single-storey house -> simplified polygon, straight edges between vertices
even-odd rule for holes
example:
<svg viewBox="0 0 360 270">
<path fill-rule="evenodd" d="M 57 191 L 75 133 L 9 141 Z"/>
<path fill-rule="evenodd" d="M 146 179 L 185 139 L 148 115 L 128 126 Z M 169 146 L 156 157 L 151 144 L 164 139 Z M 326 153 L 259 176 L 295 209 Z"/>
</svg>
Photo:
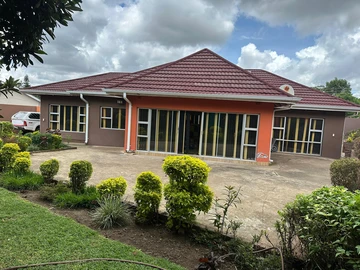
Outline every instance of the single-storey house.
<svg viewBox="0 0 360 270">
<path fill-rule="evenodd" d="M 71 135 L 73 140 L 82 141 L 87 144 L 124 147 L 126 151 L 134 151 L 143 153 L 188 154 L 225 159 L 253 161 L 267 165 L 271 160 L 271 148 L 275 148 L 279 151 L 336 158 L 340 158 L 343 135 L 343 127 L 346 112 L 359 111 L 360 107 L 353 104 L 281 77 L 263 70 L 244 70 L 206 48 L 179 60 L 133 73 L 114 72 L 32 87 L 22 92 L 41 95 L 41 130 L 48 128 L 61 130 L 64 135 Z"/>
<path fill-rule="evenodd" d="M 36 112 L 40 111 L 40 99 L 30 94 L 23 94 L 15 92 L 11 95 L 7 95 L 7 97 L 3 95 L 0 95 L 0 109 L 1 109 L 0 113 L 3 117 L 0 121 L 11 121 L 11 117 L 16 113 L 20 111 L 31 111 Z"/>
</svg>

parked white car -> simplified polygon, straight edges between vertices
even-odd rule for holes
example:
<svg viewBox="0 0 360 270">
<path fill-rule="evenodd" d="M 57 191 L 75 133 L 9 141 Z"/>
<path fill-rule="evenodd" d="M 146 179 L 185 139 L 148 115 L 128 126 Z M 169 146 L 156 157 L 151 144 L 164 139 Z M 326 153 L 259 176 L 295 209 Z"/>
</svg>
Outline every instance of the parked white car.
<svg viewBox="0 0 360 270">
<path fill-rule="evenodd" d="M 35 112 L 19 111 L 18 113 L 14 114 L 11 118 L 13 126 L 17 129 L 19 129 L 25 131 L 36 131 L 40 130 L 40 114 L 39 112 Z"/>
</svg>

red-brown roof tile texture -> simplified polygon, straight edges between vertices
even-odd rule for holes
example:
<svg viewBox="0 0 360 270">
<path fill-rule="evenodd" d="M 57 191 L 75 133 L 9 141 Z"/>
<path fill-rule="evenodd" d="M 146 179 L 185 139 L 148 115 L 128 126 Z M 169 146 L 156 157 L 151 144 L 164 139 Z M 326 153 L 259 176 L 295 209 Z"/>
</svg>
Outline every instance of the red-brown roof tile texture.
<svg viewBox="0 0 360 270">
<path fill-rule="evenodd" d="M 333 96 L 316 89 L 309 87 L 293 81 L 272 73 L 264 70 L 258 69 L 246 69 L 254 75 L 260 79 L 277 88 L 285 84 L 292 86 L 294 90 L 296 97 L 300 97 L 301 101 L 296 104 L 303 105 L 309 105 L 330 106 L 359 107 L 360 110 L 360 106 L 339 98 Z"/>
</svg>

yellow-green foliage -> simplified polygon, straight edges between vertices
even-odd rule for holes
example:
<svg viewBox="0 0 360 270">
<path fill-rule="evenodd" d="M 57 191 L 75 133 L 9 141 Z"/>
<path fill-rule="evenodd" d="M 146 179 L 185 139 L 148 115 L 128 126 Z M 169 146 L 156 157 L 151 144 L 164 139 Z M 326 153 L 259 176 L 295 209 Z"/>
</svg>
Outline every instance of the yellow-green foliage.
<svg viewBox="0 0 360 270">
<path fill-rule="evenodd" d="M 52 134 L 52 142 L 53 148 L 58 149 L 59 149 L 62 142 L 62 138 L 61 136 L 56 134 Z"/>
<path fill-rule="evenodd" d="M 14 131 L 13 133 L 14 127 L 11 122 L 7 121 L 0 121 L 0 137 L 6 138 L 10 138 L 14 136 Z"/>
<path fill-rule="evenodd" d="M 51 182 L 56 174 L 58 173 L 59 167 L 59 161 L 55 159 L 51 159 L 44 162 L 40 165 L 40 170 L 41 174 L 43 177 L 45 182 Z"/>
<path fill-rule="evenodd" d="M 1 149 L 3 145 L 3 141 L 0 137 L 0 149 Z"/>
<path fill-rule="evenodd" d="M 137 204 L 137 210 L 136 215 L 137 221 L 141 222 L 145 222 L 150 221 L 157 215 L 162 196 L 162 182 L 158 176 L 151 172 L 142 172 L 137 178 L 135 188 L 135 192 L 134 197 Z"/>
<path fill-rule="evenodd" d="M 127 181 L 122 177 L 119 177 L 115 178 L 111 178 L 104 180 L 99 184 L 96 187 L 100 196 L 105 197 L 103 196 L 113 195 L 121 197 L 124 195 L 127 187 Z"/>
<path fill-rule="evenodd" d="M 32 142 L 32 139 L 26 136 L 22 136 L 17 139 L 17 143 L 19 146 L 21 151 L 26 151 L 29 146 Z"/>
<path fill-rule="evenodd" d="M 92 174 L 93 170 L 92 165 L 91 163 L 87 161 L 82 160 L 80 161 L 73 161 L 70 167 L 70 172 L 69 174 L 72 191 L 74 193 L 79 194 L 84 192 L 85 191 L 86 183 L 90 178 Z"/>
<path fill-rule="evenodd" d="M 16 158 L 13 165 L 13 169 L 16 174 L 24 174 L 30 171 L 31 162 L 30 159 L 23 157 L 20 157 Z"/>
<path fill-rule="evenodd" d="M 1 149 L 0 154 L 0 171 L 5 171 L 11 169 L 12 166 L 15 160 L 14 156 L 17 154 L 20 149 L 18 145 L 15 143 L 5 143 Z"/>
<path fill-rule="evenodd" d="M 21 157 L 30 159 L 30 152 L 26 152 L 26 151 L 24 152 L 20 152 L 14 155 L 14 157 L 15 159 Z"/>
<path fill-rule="evenodd" d="M 167 225 L 170 229 L 181 230 L 191 227 L 195 221 L 195 212 L 202 212 L 207 213 L 210 209 L 214 195 L 207 184 L 207 180 L 210 169 L 205 162 L 197 158 L 186 156 L 170 156 L 165 159 L 163 166 L 164 171 L 169 177 L 169 184 L 166 185 L 164 189 L 164 194 L 166 201 L 166 208 L 169 214 Z"/>
</svg>

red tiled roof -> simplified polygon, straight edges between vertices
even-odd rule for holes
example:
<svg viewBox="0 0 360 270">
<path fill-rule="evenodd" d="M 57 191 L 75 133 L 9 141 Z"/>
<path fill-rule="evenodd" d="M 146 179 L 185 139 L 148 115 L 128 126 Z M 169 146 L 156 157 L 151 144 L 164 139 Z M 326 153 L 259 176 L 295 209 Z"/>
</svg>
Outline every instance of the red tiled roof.
<svg viewBox="0 0 360 270">
<path fill-rule="evenodd" d="M 246 69 L 254 75 L 260 79 L 277 88 L 284 84 L 287 84 L 293 87 L 295 94 L 295 96 L 301 98 L 300 102 L 299 102 L 294 106 L 301 105 L 310 105 L 329 106 L 352 107 L 359 107 L 360 111 L 360 106 L 339 98 L 333 96 L 316 89 L 309 87 L 288 79 L 272 73 L 265 70 L 257 69 Z"/>
<path fill-rule="evenodd" d="M 108 88 L 112 88 L 117 90 L 130 91 L 156 92 L 177 93 L 185 94 L 228 95 L 240 96 L 241 95 L 260 96 L 291 97 L 287 93 L 264 82 L 246 71 L 207 49 L 204 49 L 179 60 L 166 64 L 159 68 L 143 74 Z"/>
</svg>

